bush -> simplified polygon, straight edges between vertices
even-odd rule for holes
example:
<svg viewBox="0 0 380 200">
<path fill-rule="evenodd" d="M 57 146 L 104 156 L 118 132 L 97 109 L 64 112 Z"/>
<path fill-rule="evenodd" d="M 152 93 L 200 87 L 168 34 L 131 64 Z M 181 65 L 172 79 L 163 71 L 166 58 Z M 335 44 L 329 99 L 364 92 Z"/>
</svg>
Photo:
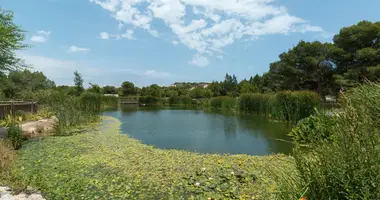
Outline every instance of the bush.
<svg viewBox="0 0 380 200">
<path fill-rule="evenodd" d="M 141 104 L 154 105 L 158 105 L 162 102 L 160 101 L 161 99 L 156 97 L 150 96 L 141 96 L 143 97 L 139 97 L 139 103 Z"/>
<path fill-rule="evenodd" d="M 98 114 L 100 112 L 102 103 L 100 94 L 88 93 L 87 92 L 78 97 L 74 96 L 67 95 L 62 92 L 54 92 L 49 95 L 46 100 L 48 108 L 55 114 L 59 121 L 56 126 L 56 130 L 57 134 L 64 134 L 67 129 L 76 127 L 77 126 L 88 123 L 93 122 L 99 119 Z"/>
<path fill-rule="evenodd" d="M 170 97 L 168 100 L 169 105 L 173 105 L 188 106 L 192 106 L 197 105 L 197 101 L 192 99 L 192 98 L 187 96 L 184 96 L 180 97 Z"/>
<path fill-rule="evenodd" d="M 237 100 L 234 98 L 232 97 L 223 96 L 219 97 L 211 98 L 210 102 L 210 106 L 214 108 L 225 109 L 236 110 L 237 108 Z"/>
<path fill-rule="evenodd" d="M 9 126 L 8 124 L 6 138 L 10 143 L 15 150 L 20 148 L 23 141 L 22 131 L 20 126 L 15 124 L 10 124 Z"/>
<path fill-rule="evenodd" d="M 294 155 L 298 172 L 298 177 L 290 179 L 297 180 L 292 184 L 281 184 L 278 195 L 279 199 L 298 199 L 302 196 L 309 200 L 326 199 L 380 199 L 380 164 L 380 124 L 378 118 L 380 115 L 380 84 L 368 84 L 359 87 L 350 92 L 347 96 L 343 97 L 341 112 L 335 114 L 335 116 L 329 120 L 323 116 L 316 116 L 307 120 L 317 127 L 312 132 L 308 129 L 300 127 L 296 128 L 297 135 L 308 135 L 313 134 L 313 137 L 307 136 L 309 142 L 311 137 L 314 139 L 305 146 L 299 141 L 299 137 L 295 138 L 296 148 L 295 146 Z M 330 139 L 326 140 L 326 136 L 331 134 Z M 284 180 L 289 180 L 289 177 L 285 177 Z"/>
<path fill-rule="evenodd" d="M 6 172 L 6 171 L 9 167 L 12 161 L 13 161 L 15 157 L 15 153 L 7 143 L 7 142 L 0 138 L 0 178 L 2 174 L 1 173 Z"/>
<path fill-rule="evenodd" d="M 292 92 L 288 91 L 284 91 L 276 94 L 274 102 L 272 102 L 273 108 L 271 112 L 272 117 L 279 120 L 289 121 L 293 121 L 295 122 L 301 119 L 309 116 L 314 113 L 314 108 L 320 108 L 321 100 L 318 94 L 314 92 L 308 91 L 298 91 Z"/>
<path fill-rule="evenodd" d="M 250 93 L 252 94 L 242 94 L 239 99 L 239 108 L 241 112 L 247 113 L 264 114 L 266 115 L 270 113 L 271 105 L 270 99 L 273 95 L 254 93 L 256 94 Z"/>
</svg>

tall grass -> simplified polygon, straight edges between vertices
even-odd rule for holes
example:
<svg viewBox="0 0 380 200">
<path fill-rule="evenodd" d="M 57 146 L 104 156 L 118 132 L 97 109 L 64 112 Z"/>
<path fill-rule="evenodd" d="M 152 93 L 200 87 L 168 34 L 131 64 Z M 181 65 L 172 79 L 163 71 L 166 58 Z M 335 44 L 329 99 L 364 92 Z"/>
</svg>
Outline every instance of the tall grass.
<svg viewBox="0 0 380 200">
<path fill-rule="evenodd" d="M 197 105 L 197 101 L 192 99 L 191 97 L 186 96 L 183 96 L 179 97 L 170 97 L 168 100 L 168 104 L 171 105 L 188 106 L 193 106 Z"/>
<path fill-rule="evenodd" d="M 156 97 L 150 96 L 143 96 L 139 97 L 139 102 L 140 104 L 153 105 L 161 105 L 163 100 L 164 99 Z"/>
<path fill-rule="evenodd" d="M 321 101 L 319 95 L 313 92 L 305 91 L 297 91 L 293 92 L 287 91 L 271 94 L 261 94 L 257 93 L 253 94 L 245 94 L 241 95 L 238 102 L 239 104 L 239 111 L 246 113 L 252 113 L 264 115 L 269 116 L 274 119 L 284 121 L 292 121 L 296 122 L 301 119 L 309 116 L 314 113 L 314 109 L 320 107 Z"/>
<path fill-rule="evenodd" d="M 379 119 L 380 115 L 380 84 L 369 83 L 352 90 L 350 93 L 343 96 L 341 103 L 342 107 L 340 112 L 329 118 L 325 116 L 313 116 L 314 120 L 308 120 L 308 122 L 317 128 L 313 129 L 298 128 L 293 131 L 294 135 L 298 136 L 302 133 L 302 137 L 296 137 L 295 141 L 296 145 L 294 152 L 294 156 L 298 172 L 298 177 L 284 177 L 281 182 L 278 193 L 278 199 L 298 199 L 303 196 L 309 200 L 330 199 L 340 199 L 344 200 L 353 199 L 380 199 L 380 123 Z M 295 180 L 289 183 L 285 180 Z"/>
<path fill-rule="evenodd" d="M 219 97 L 211 98 L 209 105 L 214 108 L 224 109 L 233 110 L 237 110 L 238 105 L 237 103 L 237 99 L 232 97 L 224 96 Z"/>
<path fill-rule="evenodd" d="M 80 97 L 67 95 L 64 93 L 56 91 L 50 93 L 50 95 L 46 97 L 45 103 L 46 103 L 48 109 L 55 114 L 59 121 L 56 127 L 57 134 L 63 134 L 66 130 L 80 125 L 89 123 L 97 121 L 99 118 L 98 114 L 104 106 L 117 105 L 117 101 L 118 101 L 116 97 L 105 97 L 101 94 L 86 92 L 79 96 Z"/>
</svg>

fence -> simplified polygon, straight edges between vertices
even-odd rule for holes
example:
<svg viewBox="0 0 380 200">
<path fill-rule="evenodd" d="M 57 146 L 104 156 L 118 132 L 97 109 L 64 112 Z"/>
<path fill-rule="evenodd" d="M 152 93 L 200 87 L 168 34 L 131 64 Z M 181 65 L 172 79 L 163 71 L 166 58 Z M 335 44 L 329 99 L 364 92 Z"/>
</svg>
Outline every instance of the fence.
<svg viewBox="0 0 380 200">
<path fill-rule="evenodd" d="M 17 111 L 21 111 L 25 113 L 33 113 L 37 112 L 37 103 L 35 102 L 14 101 L 0 101 L 0 120 L 4 119 L 8 114 L 12 114 L 10 115 L 15 116 L 17 112 Z"/>
</svg>

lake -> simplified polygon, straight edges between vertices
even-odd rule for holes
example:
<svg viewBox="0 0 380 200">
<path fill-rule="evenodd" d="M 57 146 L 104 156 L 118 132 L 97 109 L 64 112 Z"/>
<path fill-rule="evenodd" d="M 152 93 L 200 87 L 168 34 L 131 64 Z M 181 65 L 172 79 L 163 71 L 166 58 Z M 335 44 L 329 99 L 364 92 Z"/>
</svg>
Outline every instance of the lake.
<svg viewBox="0 0 380 200">
<path fill-rule="evenodd" d="M 275 153 L 280 153 L 289 154 L 292 149 L 292 144 L 281 140 L 289 141 L 290 139 L 287 135 L 292 128 L 289 124 L 270 121 L 265 117 L 253 115 L 237 115 L 233 113 L 227 113 L 219 111 L 189 110 L 181 108 L 165 107 L 150 107 L 124 106 L 116 111 L 105 111 L 104 115 L 117 118 L 122 122 L 121 129 L 122 132 L 149 145 L 153 145 L 158 148 L 167 149 L 175 149 L 184 150 L 202 153 L 221 153 L 236 154 L 265 155 Z"/>
</svg>

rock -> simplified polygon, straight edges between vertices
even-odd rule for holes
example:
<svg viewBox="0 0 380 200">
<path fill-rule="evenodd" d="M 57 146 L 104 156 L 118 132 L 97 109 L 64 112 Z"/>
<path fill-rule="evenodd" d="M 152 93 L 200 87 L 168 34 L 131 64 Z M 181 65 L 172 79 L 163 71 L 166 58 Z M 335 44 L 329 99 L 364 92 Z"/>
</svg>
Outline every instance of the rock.
<svg viewBox="0 0 380 200">
<path fill-rule="evenodd" d="M 14 197 L 15 200 L 23 200 L 27 199 L 27 195 L 24 193 L 20 193 L 22 194 L 19 194 L 15 196 Z"/>
<path fill-rule="evenodd" d="M 24 136 L 31 138 L 36 137 L 41 135 L 41 133 L 50 131 L 54 129 L 55 123 L 53 119 L 41 119 L 43 120 L 28 122 L 21 125 L 22 131 Z"/>
<path fill-rule="evenodd" d="M 0 193 L 4 193 L 9 192 L 12 190 L 8 187 L 0 187 Z"/>
<path fill-rule="evenodd" d="M 14 195 L 12 195 L 8 193 L 4 195 L 1 195 L 0 200 L 13 200 L 16 199 L 12 196 Z"/>
<path fill-rule="evenodd" d="M 45 199 L 41 196 L 43 195 L 37 194 L 32 194 L 30 195 L 29 195 L 27 199 L 30 200 L 43 200 Z"/>
<path fill-rule="evenodd" d="M 29 197 L 27 194 L 23 193 L 21 193 L 16 195 L 12 195 L 11 193 L 11 189 L 8 187 L 0 187 L 0 200 L 45 200 L 41 194 L 37 193 L 30 194 Z M 33 188 L 29 187 L 26 189 L 30 191 L 35 191 Z"/>
</svg>

